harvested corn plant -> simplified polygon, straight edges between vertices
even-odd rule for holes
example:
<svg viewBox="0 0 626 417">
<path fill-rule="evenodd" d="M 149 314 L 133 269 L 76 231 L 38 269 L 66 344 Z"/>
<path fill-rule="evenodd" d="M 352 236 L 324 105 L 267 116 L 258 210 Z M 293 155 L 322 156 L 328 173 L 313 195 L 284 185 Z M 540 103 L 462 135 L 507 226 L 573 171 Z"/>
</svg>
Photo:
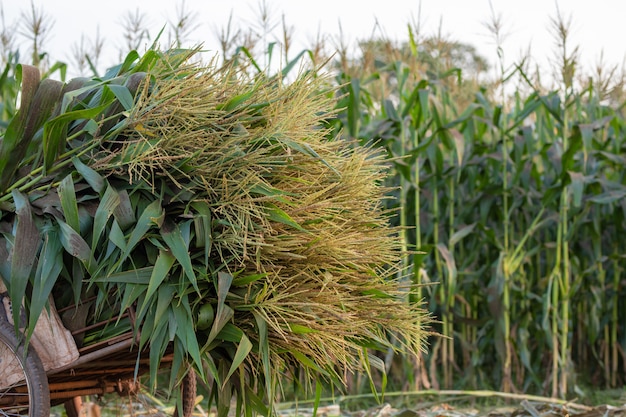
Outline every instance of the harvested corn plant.
<svg viewBox="0 0 626 417">
<path fill-rule="evenodd" d="M 265 75 L 251 76 L 240 66 L 219 67 L 197 63 L 197 50 L 148 51 L 141 57 L 135 52 L 101 79 L 75 79 L 66 84 L 50 80 L 40 81 L 34 67 L 21 66 L 22 103 L 0 143 L 0 231 L 0 272 L 13 300 L 26 300 L 30 329 L 52 292 L 58 307 L 92 298 L 95 315 L 135 306 L 140 334 L 139 349 L 149 347 L 152 385 L 163 353 L 173 346 L 174 355 L 170 383 L 175 384 L 190 362 L 201 377 L 212 381 L 212 397 L 221 416 L 228 412 L 233 395 L 245 410 L 268 414 L 285 376 L 301 387 L 321 394 L 324 383 L 341 387 L 344 372 L 384 370 L 384 362 L 372 353 L 391 350 L 416 354 L 423 349 L 429 317 L 418 305 L 405 302 L 410 295 L 402 283 L 402 247 L 383 204 L 387 190 L 381 186 L 386 170 L 384 157 L 372 149 L 332 138 L 327 127 L 335 105 L 325 79 L 314 72 L 303 73 L 290 83 Z M 83 344 L 104 338 L 105 334 L 86 334 Z"/>
</svg>

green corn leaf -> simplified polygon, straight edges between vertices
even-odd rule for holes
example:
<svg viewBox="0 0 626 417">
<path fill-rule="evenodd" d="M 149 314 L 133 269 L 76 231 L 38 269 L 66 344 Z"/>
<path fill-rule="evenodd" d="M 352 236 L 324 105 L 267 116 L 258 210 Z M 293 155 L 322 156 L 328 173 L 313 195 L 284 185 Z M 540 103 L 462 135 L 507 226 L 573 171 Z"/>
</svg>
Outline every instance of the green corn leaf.
<svg viewBox="0 0 626 417">
<path fill-rule="evenodd" d="M 59 224 L 61 233 L 60 235 L 60 239 L 63 246 L 68 253 L 82 262 L 88 272 L 94 277 L 97 267 L 97 263 L 93 257 L 91 248 L 78 232 L 62 220 L 57 219 L 57 223 Z"/>
<path fill-rule="evenodd" d="M 21 101 L 19 110 L 9 123 L 0 143 L 0 193 L 4 192 L 11 183 L 14 174 L 26 153 L 33 136 L 40 125 L 50 113 L 54 104 L 49 99 L 53 101 L 55 97 L 48 97 L 47 93 L 51 96 L 55 93 L 40 90 L 40 74 L 37 68 L 26 65 L 18 65 L 16 69 L 16 79 L 22 82 Z M 51 86 L 55 84 L 46 84 Z"/>
<path fill-rule="evenodd" d="M 422 118 L 425 119 L 430 119 L 429 102 L 429 98 L 431 94 L 429 90 L 425 88 L 421 88 L 418 93 L 421 113 L 422 113 Z"/>
<path fill-rule="evenodd" d="M 136 284 L 149 285 L 154 268 L 153 266 L 150 266 L 131 270 L 122 271 L 106 275 L 102 275 L 90 278 L 92 282 L 101 283 L 111 282 L 110 283 Z"/>
<path fill-rule="evenodd" d="M 246 393 L 246 398 L 248 399 L 246 407 L 248 407 L 248 403 L 250 410 L 247 409 L 246 412 L 246 417 L 252 415 L 251 410 L 252 410 L 259 415 L 268 416 L 275 415 L 274 411 L 268 406 L 266 402 L 255 390 L 251 389 L 249 385 L 246 385 L 245 389 Z"/>
<path fill-rule="evenodd" d="M 180 369 L 187 355 L 180 343 L 174 343 L 174 350 L 173 359 L 170 365 L 169 378 L 169 382 L 167 388 L 170 392 L 174 392 L 175 387 L 179 387 L 178 383 L 179 379 L 178 377 Z M 175 406 L 178 411 L 182 410 L 182 402 L 181 395 L 177 395 Z"/>
<path fill-rule="evenodd" d="M 176 336 L 183 345 L 185 352 L 187 352 L 195 363 L 197 368 L 202 369 L 202 361 L 200 357 L 200 351 L 193 325 L 193 317 L 189 305 L 187 296 L 182 296 L 179 303 L 172 304 L 171 308 L 173 312 L 176 323 Z"/>
<path fill-rule="evenodd" d="M 370 384 L 371 390 L 374 395 L 376 399 L 379 404 L 382 400 L 378 390 L 375 385 L 372 372 L 372 366 L 371 362 L 372 356 L 368 355 L 366 351 L 359 351 L 359 356 L 360 362 L 364 365 L 363 368 L 368 376 L 368 380 Z M 383 370 L 384 372 L 384 367 Z"/>
<path fill-rule="evenodd" d="M 387 374 L 385 362 L 380 358 L 364 350 L 364 354 L 366 354 L 368 359 L 368 363 L 375 369 L 378 371 L 381 376 L 381 384 L 380 388 L 376 388 L 374 384 L 373 387 L 378 392 L 380 392 L 381 400 L 384 400 L 384 396 L 387 383 Z"/>
<path fill-rule="evenodd" d="M 148 57 L 146 53 L 142 58 L 136 50 L 133 50 L 128 53 L 124 61 L 120 67 L 117 75 L 126 73 L 136 68 L 135 61 L 140 61 L 138 62 L 145 61 Z M 153 53 L 155 51 L 149 51 Z"/>
<path fill-rule="evenodd" d="M 79 303 L 83 287 L 83 283 L 85 279 L 85 269 L 83 263 L 77 258 L 73 257 L 71 260 L 71 285 L 74 303 L 77 304 Z M 64 242 L 60 239 L 62 244 Z M 70 230 L 74 230 L 70 228 Z"/>
<path fill-rule="evenodd" d="M 252 344 L 246 335 L 244 334 L 238 344 L 236 353 L 232 359 L 231 365 L 225 380 L 229 380 L 236 370 L 243 362 L 245 360 L 252 349 Z"/>
<path fill-rule="evenodd" d="M 545 210 L 545 207 L 542 207 L 536 215 L 532 222 L 525 232 L 522 238 L 517 245 L 512 255 L 512 259 L 516 259 L 517 262 L 512 270 L 516 270 L 522 260 L 524 256 L 524 252 L 525 244 L 538 229 L 541 229 L 541 226 L 549 221 L 549 219 L 543 219 L 543 214 Z M 525 256 L 530 256 L 531 254 L 527 252 Z"/>
<path fill-rule="evenodd" d="M 27 65 L 18 65 L 15 70 L 15 77 L 18 84 L 21 82 L 22 87 L 20 108 L 11 119 L 0 142 L 0 192 L 3 192 L 11 182 L 14 173 L 31 139 L 23 136 L 28 122 L 28 113 L 31 103 L 39 85 L 39 80 L 40 76 L 37 68 Z"/>
<path fill-rule="evenodd" d="M 529 115 L 536 112 L 537 108 L 541 105 L 541 102 L 537 96 L 534 93 L 530 98 L 526 100 L 522 109 L 514 115 L 516 120 L 507 128 L 505 134 L 510 134 L 513 130 L 518 128 L 524 121 L 528 120 Z"/>
<path fill-rule="evenodd" d="M 227 111 L 225 112 L 231 111 L 240 106 L 248 100 L 254 94 L 254 90 L 252 89 L 245 93 L 232 97 L 229 101 L 223 104 L 217 106 L 217 110 Z"/>
<path fill-rule="evenodd" d="M 0 279 L 4 282 L 5 286 L 10 286 L 10 282 L 11 268 L 9 260 L 10 260 L 10 255 L 7 249 L 9 246 L 9 241 L 13 241 L 13 239 L 4 236 L 0 233 Z"/>
<path fill-rule="evenodd" d="M 328 376 L 328 372 L 322 368 L 316 363 L 307 356 L 297 350 L 293 349 L 289 349 L 288 352 L 302 365 L 313 370 L 321 375 Z"/>
<path fill-rule="evenodd" d="M 419 87 L 415 87 L 407 100 L 404 104 L 403 109 L 401 115 L 402 119 L 405 119 L 410 113 L 418 115 L 418 120 L 413 120 L 414 124 L 419 122 L 419 115 L 420 111 L 419 106 L 417 103 L 419 98 Z"/>
<path fill-rule="evenodd" d="M 109 240 L 116 246 L 124 252 L 126 249 L 126 242 L 124 234 L 115 218 L 112 223 L 111 228 L 108 235 Z"/>
<path fill-rule="evenodd" d="M 201 201 L 196 201 L 192 203 L 192 207 L 197 213 L 194 217 L 195 239 L 195 248 L 204 248 L 204 265 L 209 265 L 209 260 L 212 247 L 212 243 L 211 212 L 210 208 L 207 202 Z"/>
<path fill-rule="evenodd" d="M 303 334 L 318 333 L 319 331 L 303 325 L 295 324 L 291 323 L 289 324 L 288 324 L 290 331 L 295 334 Z"/>
<path fill-rule="evenodd" d="M 233 280 L 232 285 L 233 287 L 238 286 L 246 286 L 251 283 L 267 277 L 267 273 L 263 273 L 259 274 L 247 274 L 241 277 L 238 277 Z"/>
<path fill-rule="evenodd" d="M 317 414 L 321 400 L 323 392 L 323 385 L 322 383 L 318 378 L 315 382 L 315 394 L 314 401 L 313 416 L 317 416 Z"/>
<path fill-rule="evenodd" d="M 254 317 L 257 325 L 259 341 L 258 342 L 259 355 L 261 360 L 265 382 L 266 394 L 268 398 L 273 398 L 272 380 L 271 375 L 272 365 L 269 354 L 270 348 L 267 323 L 262 315 L 257 312 L 253 312 Z"/>
<path fill-rule="evenodd" d="M 91 137 L 95 137 L 98 132 L 99 128 L 99 127 L 98 123 L 94 120 L 93 119 L 89 119 L 84 125 L 82 128 L 81 132 L 88 133 Z"/>
<path fill-rule="evenodd" d="M 103 84 L 103 82 L 94 80 L 84 77 L 78 77 L 69 81 L 63 90 L 63 95 L 58 110 L 58 114 L 64 114 L 71 108 L 77 108 L 79 103 L 83 102 L 89 95 L 89 93 L 93 93 L 97 88 Z"/>
<path fill-rule="evenodd" d="M 63 268 L 63 261 L 62 256 L 63 248 L 60 241 L 57 230 L 51 227 L 47 227 L 44 232 L 43 237 L 43 243 L 36 270 L 30 301 L 29 325 L 27 339 L 31 336 L 38 318 L 48 301 L 48 298 Z"/>
<path fill-rule="evenodd" d="M 96 252 L 100 238 L 107 224 L 109 219 L 120 202 L 120 197 L 116 190 L 109 185 L 101 199 L 95 214 L 93 222 L 92 251 Z"/>
<path fill-rule="evenodd" d="M 150 303 L 155 292 L 161 288 L 163 282 L 167 277 L 176 259 L 171 253 L 160 249 L 150 280 L 144 302 L 140 310 L 141 311 L 145 310 L 147 303 Z"/>
<path fill-rule="evenodd" d="M 205 346 L 208 346 L 210 351 L 214 347 L 218 346 L 224 342 L 238 343 L 241 339 L 243 332 L 240 328 L 229 322 L 224 325 L 213 342 L 213 344 L 205 344 Z"/>
<path fill-rule="evenodd" d="M 197 282 L 197 280 L 190 257 L 188 247 L 188 240 L 185 239 L 178 224 L 166 221 L 161 228 L 161 235 L 171 252 L 182 267 L 187 278 L 197 292 L 200 293 Z"/>
<path fill-rule="evenodd" d="M 57 158 L 64 146 L 67 139 L 67 130 L 70 123 L 76 120 L 85 119 L 96 119 L 108 107 L 110 103 L 106 103 L 96 107 L 67 112 L 47 121 L 44 125 L 43 138 L 44 160 L 44 173 L 45 175 L 56 162 Z"/>
<path fill-rule="evenodd" d="M 387 299 L 394 298 L 394 296 L 378 289 L 374 288 L 373 289 L 369 289 L 361 291 L 362 294 L 367 295 L 373 296 L 375 298 Z"/>
<path fill-rule="evenodd" d="M 154 333 L 144 332 L 149 334 L 150 347 L 149 351 L 150 373 L 150 386 L 156 388 L 157 378 L 157 372 L 160 368 L 159 365 L 164 355 L 170 341 L 169 334 L 169 323 L 166 319 L 157 324 L 157 329 Z M 142 345 L 140 340 L 140 346 L 143 346 L 147 340 Z M 142 340 L 144 334 L 142 332 Z"/>
<path fill-rule="evenodd" d="M 27 197 L 17 190 L 13 190 L 12 195 L 15 206 L 15 210 L 17 218 L 15 230 L 15 239 L 12 251 L 11 272 L 9 282 L 9 297 L 14 305 L 21 306 L 26 292 L 26 288 L 32 273 L 35 260 L 41 244 L 41 237 L 32 215 L 30 203 Z M 20 308 L 13 308 L 13 319 L 17 329 L 19 325 Z"/>
<path fill-rule="evenodd" d="M 305 54 L 310 56 L 312 62 L 314 62 L 314 56 L 312 51 L 308 49 L 304 49 L 298 53 L 295 57 L 288 62 L 281 71 L 281 78 L 286 78 L 287 76 L 296 65 L 300 65 L 301 59 Z"/>
<path fill-rule="evenodd" d="M 98 193 L 101 193 L 104 189 L 105 185 L 105 181 L 103 177 L 90 167 L 83 163 L 77 157 L 72 158 L 72 162 L 78 173 L 85 179 L 92 189 Z"/>
<path fill-rule="evenodd" d="M 72 175 L 70 174 L 62 180 L 58 187 L 58 192 L 66 223 L 76 232 L 80 233 L 80 225 L 77 200 Z"/>
<path fill-rule="evenodd" d="M 626 187 L 622 187 L 621 189 L 610 190 L 605 192 L 589 198 L 589 201 L 602 205 L 614 203 L 618 201 L 622 201 L 626 196 Z"/>
<path fill-rule="evenodd" d="M 396 109 L 393 101 L 389 99 L 387 99 L 383 101 L 383 108 L 384 112 L 388 119 L 389 119 L 395 122 L 400 122 L 400 117 Z"/>
<path fill-rule="evenodd" d="M 140 299 L 145 293 L 148 285 L 142 284 L 138 284 L 125 282 L 124 285 L 124 290 L 120 305 L 120 311 L 126 311 L 136 300 Z M 140 323 L 141 319 L 135 322 Z"/>
<path fill-rule="evenodd" d="M 186 318 L 185 334 L 187 341 L 187 349 L 186 351 L 195 363 L 195 367 L 198 371 L 200 379 L 204 379 L 204 371 L 203 362 L 200 353 L 200 348 L 193 323 L 193 317 L 187 296 L 186 295 L 181 298 L 181 304 L 184 309 L 184 314 Z"/>
<path fill-rule="evenodd" d="M 259 183 L 251 186 L 249 190 L 251 194 L 257 194 L 265 196 L 270 197 L 274 200 L 287 205 L 292 204 L 288 199 L 284 197 L 287 193 L 281 190 L 274 188 L 267 184 Z"/>
<path fill-rule="evenodd" d="M 586 177 L 580 172 L 568 171 L 567 173 L 571 181 L 570 192 L 571 193 L 574 207 L 580 207 L 582 203 L 582 199 L 585 186 Z"/>
<path fill-rule="evenodd" d="M 266 211 L 268 215 L 270 220 L 290 226 L 298 230 L 306 232 L 307 230 L 305 229 L 296 222 L 284 211 L 271 203 L 266 203 Z"/>
<path fill-rule="evenodd" d="M 119 199 L 119 203 L 116 207 L 113 213 L 116 220 L 119 226 L 123 230 L 125 230 L 135 223 L 136 219 L 135 217 L 133 208 L 127 190 L 119 190 L 118 193 Z"/>
<path fill-rule="evenodd" d="M 141 323 L 141 328 L 152 329 L 158 329 L 152 332 L 141 332 L 139 336 L 139 345 L 142 349 L 150 340 L 152 335 L 163 331 L 168 324 L 169 319 L 167 318 L 158 322 L 160 326 L 156 327 L 157 322 L 154 319 L 154 315 L 148 314 L 145 318 L 137 319 L 137 323 Z M 168 317 L 171 312 L 168 307 Z"/>
<path fill-rule="evenodd" d="M 220 310 L 218 303 L 218 307 L 213 324 L 210 331 L 209 336 L 206 343 L 210 343 L 218 337 L 223 338 L 228 337 L 228 333 L 222 333 L 227 325 L 234 316 L 234 310 L 227 305 L 223 305 Z M 229 339 L 230 342 L 239 340 L 235 340 Z"/>
<path fill-rule="evenodd" d="M 121 261 L 126 260 L 130 253 L 140 241 L 146 237 L 146 233 L 154 226 L 161 227 L 165 214 L 163 209 L 162 209 L 160 201 L 155 200 L 146 207 L 142 213 L 135 226 L 132 230 L 122 257 Z"/>
<path fill-rule="evenodd" d="M 456 287 L 457 269 L 455 260 L 453 254 L 449 251 L 447 247 L 440 243 L 436 247 L 439 252 L 444 259 L 448 275 L 447 276 L 448 288 L 451 293 L 455 292 Z"/>
<path fill-rule="evenodd" d="M 113 92 L 113 93 L 117 99 L 126 111 L 133 109 L 134 101 L 133 96 L 129 91 L 128 87 L 121 85 L 110 84 L 106 86 Z"/>
<path fill-rule="evenodd" d="M 572 170 L 576 163 L 576 158 L 578 153 L 582 148 L 583 144 L 581 135 L 578 134 L 571 137 L 569 141 L 569 147 L 565 151 L 562 156 L 561 160 L 562 164 L 562 170 L 561 174 L 565 176 L 568 170 Z"/>
<path fill-rule="evenodd" d="M 155 324 L 163 320 L 167 319 L 166 315 L 174 299 L 176 291 L 175 287 L 172 285 L 163 285 L 158 288 L 158 293 L 156 301 L 156 307 L 152 313 L 154 317 Z M 142 308 L 139 310 L 138 317 L 143 318 L 150 307 L 155 301 L 152 296 L 146 295 L 142 303 Z M 155 331 L 156 327 L 152 330 Z"/>
<path fill-rule="evenodd" d="M 221 378 L 214 360 L 212 356 L 208 354 L 204 354 L 206 355 L 203 355 L 203 361 L 207 371 L 208 371 L 208 376 L 211 376 L 214 380 L 215 384 L 216 382 L 218 387 L 222 385 Z"/>
<path fill-rule="evenodd" d="M 477 223 L 474 223 L 469 225 L 465 225 L 455 232 L 452 235 L 449 240 L 449 244 L 452 246 L 456 245 L 459 242 L 465 237 L 472 233 L 475 228 L 476 224 Z"/>
<path fill-rule="evenodd" d="M 289 138 L 284 136 L 280 136 L 277 140 L 292 149 L 304 155 L 314 158 L 333 171 L 333 173 L 340 177 L 341 173 L 333 166 L 331 165 L 316 152 L 308 143 L 302 142 L 298 142 Z"/>
<path fill-rule="evenodd" d="M 496 105 L 494 109 L 492 122 L 494 126 L 499 127 L 501 122 L 502 110 L 502 105 Z"/>
<path fill-rule="evenodd" d="M 361 102 L 360 94 L 361 92 L 359 79 L 355 78 L 350 80 L 349 89 L 349 93 L 347 113 L 348 129 L 351 138 L 357 138 L 359 134 L 361 118 Z"/>
<path fill-rule="evenodd" d="M 531 355 L 529 347 L 533 344 L 530 341 L 530 335 L 527 327 L 521 327 L 518 331 L 518 340 L 521 342 L 519 348 L 520 359 L 522 363 L 530 372 L 535 373 L 531 364 Z"/>
<path fill-rule="evenodd" d="M 213 324 L 208 337 L 207 344 L 211 343 L 226 324 L 234 316 L 234 312 L 225 302 L 233 280 L 232 274 L 220 271 L 218 274 L 218 286 L 217 293 L 218 299 L 215 317 Z"/>
<path fill-rule="evenodd" d="M 240 47 L 237 47 L 235 52 L 235 56 L 239 54 L 241 52 L 247 57 L 251 65 L 255 68 L 258 73 L 263 73 L 262 69 L 256 61 L 255 57 L 254 56 L 250 51 L 249 49 L 243 46 L 238 46 Z"/>
</svg>

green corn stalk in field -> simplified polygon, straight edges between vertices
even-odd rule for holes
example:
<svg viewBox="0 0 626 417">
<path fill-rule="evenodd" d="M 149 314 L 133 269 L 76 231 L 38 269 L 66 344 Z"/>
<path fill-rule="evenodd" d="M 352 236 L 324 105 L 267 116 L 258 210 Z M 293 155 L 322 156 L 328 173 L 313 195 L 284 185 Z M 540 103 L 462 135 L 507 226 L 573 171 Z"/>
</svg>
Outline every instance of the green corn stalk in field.
<svg viewBox="0 0 626 417">
<path fill-rule="evenodd" d="M 364 64 L 359 71 L 345 67 L 342 77 L 359 86 L 358 96 L 348 91 L 340 117 L 346 132 L 366 143 L 375 143 L 386 151 L 394 171 L 389 181 L 398 188 L 389 204 L 400 209 L 399 225 L 410 227 L 404 235 L 407 248 L 427 252 L 412 257 L 415 284 L 434 283 L 420 288 L 440 322 L 437 329 L 451 339 L 434 338 L 420 381 L 430 381 L 435 386 L 476 387 L 523 391 L 565 397 L 595 385 L 619 386 L 623 381 L 624 354 L 623 327 L 617 320 L 623 313 L 622 252 L 626 243 L 619 231 L 623 224 L 624 170 L 624 107 L 604 103 L 591 83 L 584 90 L 571 87 L 553 91 L 521 90 L 496 98 L 491 88 L 475 89 L 471 103 L 456 99 L 457 90 L 463 87 L 433 77 L 409 57 L 389 54 L 367 72 Z M 522 86 L 535 86 L 520 65 L 503 75 L 501 81 L 519 78 Z M 404 373 L 415 367 L 406 362 Z"/>
</svg>

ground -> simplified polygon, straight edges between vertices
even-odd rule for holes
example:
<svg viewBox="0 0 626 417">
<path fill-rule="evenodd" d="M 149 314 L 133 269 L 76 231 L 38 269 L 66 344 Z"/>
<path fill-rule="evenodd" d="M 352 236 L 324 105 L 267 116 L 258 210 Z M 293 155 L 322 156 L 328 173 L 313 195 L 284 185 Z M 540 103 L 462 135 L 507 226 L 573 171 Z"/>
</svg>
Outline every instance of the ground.
<svg viewBox="0 0 626 417">
<path fill-rule="evenodd" d="M 317 410 L 317 415 L 323 417 L 504 417 L 626 417 L 626 389 L 612 391 L 597 391 L 596 398 L 606 400 L 606 404 L 591 406 L 573 402 L 563 404 L 532 396 L 500 394 L 487 397 L 483 391 L 481 396 L 473 395 L 419 396 L 413 400 L 393 398 L 392 401 L 373 406 L 367 406 L 365 401 L 361 402 L 361 409 L 356 403 L 344 404 L 344 399 L 338 398 L 336 402 L 320 406 Z M 87 405 L 83 417 L 103 417 L 114 416 L 118 417 L 165 416 L 172 415 L 172 407 L 146 398 L 130 405 L 128 401 L 112 396 Z M 279 417 L 312 417 L 314 411 L 310 404 L 297 407 L 292 403 L 279 405 Z M 215 413 L 205 410 L 206 402 L 200 395 L 194 417 L 214 417 Z M 66 417 L 62 407 L 54 407 L 52 417 Z"/>
</svg>

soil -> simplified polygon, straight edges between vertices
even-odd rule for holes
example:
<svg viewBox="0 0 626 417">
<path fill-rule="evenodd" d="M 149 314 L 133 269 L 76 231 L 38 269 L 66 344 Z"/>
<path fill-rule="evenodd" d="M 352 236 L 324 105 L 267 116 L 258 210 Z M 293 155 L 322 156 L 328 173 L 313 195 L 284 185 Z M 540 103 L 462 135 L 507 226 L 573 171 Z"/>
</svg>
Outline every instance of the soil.
<svg viewBox="0 0 626 417">
<path fill-rule="evenodd" d="M 365 410 L 351 411 L 341 410 L 340 405 L 332 405 L 318 408 L 317 415 L 321 417 L 617 417 L 626 416 L 626 406 L 601 405 L 592 407 L 574 403 L 566 404 L 553 404 L 523 400 L 516 404 L 476 408 L 470 407 L 464 407 L 458 408 L 446 403 L 442 403 L 434 405 L 405 408 L 396 408 L 387 403 Z M 278 413 L 280 417 L 313 417 L 313 409 L 297 409 L 282 410 Z"/>
</svg>

